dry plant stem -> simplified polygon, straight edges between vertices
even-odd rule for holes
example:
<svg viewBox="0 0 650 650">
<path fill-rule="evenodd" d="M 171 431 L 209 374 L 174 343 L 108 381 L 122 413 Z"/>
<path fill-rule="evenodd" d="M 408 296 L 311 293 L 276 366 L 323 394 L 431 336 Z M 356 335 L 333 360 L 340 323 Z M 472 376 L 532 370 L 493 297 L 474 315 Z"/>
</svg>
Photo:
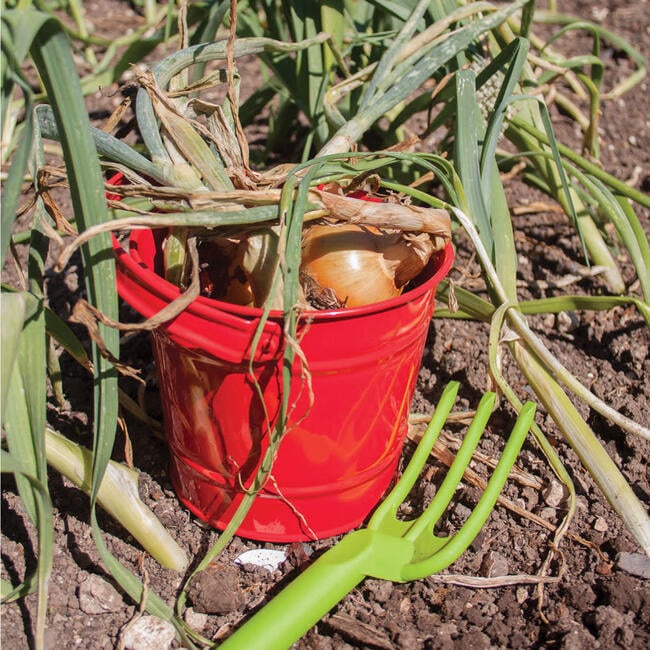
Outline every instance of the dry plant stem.
<svg viewBox="0 0 650 650">
<path fill-rule="evenodd" d="M 427 582 L 447 584 L 475 589 L 499 588 L 509 586 L 521 584 L 532 584 L 541 585 L 557 583 L 561 580 L 560 576 L 555 577 L 551 576 L 522 574 L 516 575 L 500 576 L 489 578 L 451 574 L 436 574 L 427 578 Z"/>
<path fill-rule="evenodd" d="M 183 188 L 168 186 L 158 186 L 129 184 L 120 186 L 108 186 L 106 190 L 123 197 L 130 197 L 174 200 L 186 202 L 193 207 L 199 208 L 205 205 L 211 206 L 218 205 L 238 204 L 250 206 L 277 204 L 282 190 L 276 189 L 267 189 L 249 190 L 235 189 L 227 191 L 213 191 L 205 189 L 194 191 Z M 318 201 L 318 196 L 315 191 L 309 200 Z"/>
<path fill-rule="evenodd" d="M 153 74 L 149 71 L 139 77 L 139 82 L 148 94 L 155 112 L 161 123 L 163 136 L 168 154 L 173 163 L 176 173 L 183 171 L 179 186 L 183 189 L 206 189 L 202 179 L 213 189 L 226 191 L 234 188 L 220 158 L 210 150 L 201 136 L 220 145 L 211 131 L 198 121 L 188 116 L 190 102 L 172 97 L 173 93 L 166 93 L 159 87 Z"/>
<path fill-rule="evenodd" d="M 319 198 L 323 205 L 334 218 L 354 224 L 360 224 L 382 228 L 391 228 L 409 232 L 424 232 L 441 237 L 447 241 L 451 239 L 451 222 L 448 211 L 443 209 L 426 208 L 396 203 L 376 202 L 369 202 L 324 191 L 320 191 Z"/>
<path fill-rule="evenodd" d="M 472 410 L 467 411 L 455 412 L 450 413 L 447 419 L 448 423 L 458 423 L 468 425 L 476 415 L 476 411 Z M 416 413 L 411 413 L 409 416 L 409 425 L 427 424 L 431 420 L 431 415 Z"/>
<path fill-rule="evenodd" d="M 136 103 L 136 113 L 142 137 L 150 153 L 153 163 L 162 170 L 162 175 L 179 176 L 175 164 L 158 125 L 158 118 L 162 119 L 168 139 L 190 160 L 195 167 L 185 166 L 187 174 L 179 178 L 184 187 L 195 188 L 198 175 L 193 169 L 196 168 L 207 185 L 218 190 L 231 188 L 232 184 L 226 174 L 220 158 L 212 153 L 201 137 L 184 117 L 175 113 L 163 91 L 156 91 L 167 87 L 174 77 L 186 70 L 192 65 L 220 59 L 226 61 L 228 68 L 228 101 L 234 105 L 231 111 L 244 168 L 238 175 L 243 180 L 248 179 L 248 146 L 238 121 L 234 87 L 234 58 L 247 53 L 258 53 L 266 50 L 291 52 L 325 40 L 327 36 L 322 34 L 301 43 L 287 44 L 267 39 L 235 40 L 236 3 L 232 2 L 231 7 L 235 12 L 231 17 L 230 35 L 226 43 L 218 41 L 184 49 L 163 60 L 152 70 L 151 77 L 152 83 L 145 89 L 140 89 Z M 185 228 L 174 228 L 165 257 L 166 275 L 178 285 L 182 285 L 185 263 L 183 246 L 186 235 Z M 183 137 L 177 137 L 177 131 L 183 131 Z"/>
<path fill-rule="evenodd" d="M 228 39 L 226 47 L 226 66 L 228 81 L 227 95 L 235 125 L 235 130 L 241 153 L 243 164 L 247 171 L 249 168 L 249 149 L 247 139 L 244 133 L 239 117 L 239 109 L 235 90 L 234 79 L 234 46 L 236 37 L 237 15 L 237 0 L 230 0 L 230 23 Z"/>
<path fill-rule="evenodd" d="M 336 198 L 333 202 L 328 197 L 321 201 L 326 192 L 312 191 L 309 195 L 311 200 L 324 207 L 305 214 L 305 221 L 328 217 L 345 222 L 411 232 L 427 232 L 448 242 L 451 235 L 449 213 L 445 210 L 419 207 L 393 203 L 372 203 L 352 198 L 344 198 L 345 204 Z M 140 193 L 138 189 L 122 189 L 125 196 L 147 196 L 186 200 L 202 212 L 186 217 L 193 225 L 208 227 L 213 224 L 215 215 L 211 211 L 228 210 L 238 203 L 262 206 L 275 206 L 279 199 L 280 191 L 270 190 L 258 193 L 244 190 L 229 192 L 199 192 L 153 187 Z M 61 271 L 67 264 L 71 256 L 80 246 L 101 233 L 142 227 L 147 228 L 169 227 L 174 221 L 169 214 L 143 211 L 116 203 L 115 207 L 135 210 L 134 216 L 95 225 L 87 229 L 66 245 L 59 254 L 55 264 L 56 270 Z M 202 204 L 204 200 L 224 201 L 215 207 Z M 270 221 L 276 213 L 270 212 L 268 218 L 260 217 L 263 221 Z M 242 223 L 247 208 L 241 207 Z M 237 225 L 233 219 L 232 225 Z"/>
<path fill-rule="evenodd" d="M 516 466 L 512 468 L 510 478 L 525 487 L 530 487 L 538 491 L 543 488 L 543 484 L 541 480 Z M 438 443 L 456 451 L 460 448 L 461 441 L 443 432 L 442 431 Z M 482 453 L 478 449 L 474 453 L 474 458 L 478 461 L 493 469 L 497 466 L 498 459 Z"/>
<path fill-rule="evenodd" d="M 121 323 L 108 317 L 88 303 L 84 301 L 84 306 L 88 313 L 98 321 L 109 327 L 124 331 L 150 331 L 176 317 L 186 309 L 200 294 L 200 281 L 197 246 L 195 237 L 190 237 L 187 242 L 187 249 L 192 261 L 191 285 L 175 299 L 154 315 L 140 323 Z"/>
<path fill-rule="evenodd" d="M 215 42 L 191 47 L 177 53 L 160 62 L 153 70 L 157 83 L 164 88 L 176 74 L 189 66 L 221 59 L 225 61 L 226 53 L 226 44 L 222 41 Z M 136 111 L 143 138 L 155 164 L 167 173 L 173 174 L 173 169 L 170 165 L 167 152 L 161 140 L 155 114 L 146 92 L 140 90 L 136 103 Z M 330 37 L 326 34 L 319 34 L 310 39 L 289 44 L 267 38 L 241 39 L 236 40 L 234 44 L 234 57 L 239 57 L 251 54 L 258 54 L 265 51 L 290 53 L 325 41 Z"/>
</svg>

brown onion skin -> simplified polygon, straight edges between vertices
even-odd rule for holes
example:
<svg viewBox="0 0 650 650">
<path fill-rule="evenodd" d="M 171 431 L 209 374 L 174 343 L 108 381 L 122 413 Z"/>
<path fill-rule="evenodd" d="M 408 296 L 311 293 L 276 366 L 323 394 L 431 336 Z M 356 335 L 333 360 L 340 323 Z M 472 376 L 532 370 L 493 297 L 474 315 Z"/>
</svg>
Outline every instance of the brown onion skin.
<svg viewBox="0 0 650 650">
<path fill-rule="evenodd" d="M 304 234 L 301 271 L 307 274 L 323 288 L 333 290 L 341 303 L 348 307 L 354 307 L 389 299 L 400 294 L 403 289 L 395 285 L 395 269 L 401 261 L 394 251 L 399 236 L 355 225 L 348 224 L 339 226 L 313 226 Z"/>
</svg>

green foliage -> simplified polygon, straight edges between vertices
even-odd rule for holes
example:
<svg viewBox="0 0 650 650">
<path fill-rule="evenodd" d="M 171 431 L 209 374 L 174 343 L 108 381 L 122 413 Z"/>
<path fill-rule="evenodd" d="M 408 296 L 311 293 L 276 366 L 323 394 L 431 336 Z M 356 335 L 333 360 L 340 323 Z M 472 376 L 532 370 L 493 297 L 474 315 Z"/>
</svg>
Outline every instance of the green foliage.
<svg viewBox="0 0 650 650">
<path fill-rule="evenodd" d="M 40 219 L 52 229 L 53 225 L 39 201 L 30 233 L 26 285 L 23 290 L 2 287 L 2 421 L 8 451 L 2 451 L 2 471 L 13 473 L 25 507 L 38 532 L 38 561 L 35 574 L 26 576 L 22 584 L 12 589 L 3 582 L 3 600 L 10 600 L 37 588 L 39 596 L 35 635 L 36 647 L 43 648 L 47 599 L 47 584 L 52 565 L 53 521 L 47 481 L 48 448 L 46 442 L 46 418 L 47 334 L 62 333 L 62 342 L 82 359 L 81 346 L 44 306 L 43 274 L 48 245 Z M 10 241 L 22 180 L 28 171 L 35 175 L 42 156 L 40 139 L 34 137 L 32 122 L 33 93 L 23 74 L 23 62 L 30 56 L 51 102 L 68 174 L 75 221 L 82 230 L 107 220 L 103 181 L 69 40 L 57 19 L 28 5 L 2 12 L 2 86 L 3 108 L 20 92 L 28 110 L 7 177 L 2 202 L 3 256 Z M 117 373 L 112 364 L 93 346 L 91 369 L 94 375 L 93 451 L 87 479 L 93 532 L 104 562 L 113 569 L 123 588 L 137 600 L 142 592 L 142 585 L 113 559 L 104 544 L 96 521 L 95 506 L 113 447 L 117 421 Z M 88 301 L 105 314 L 116 317 L 115 273 L 109 238 L 105 233 L 81 248 Z M 102 334 L 107 350 L 118 355 L 118 332 L 102 326 Z M 171 611 L 155 596 L 148 607 L 153 611 L 171 618 Z M 169 543 L 167 532 L 163 531 L 162 545 Z M 69 442 L 68 451 L 77 453 L 78 449 Z M 123 495 L 116 492 L 112 498 L 122 499 Z"/>
<path fill-rule="evenodd" d="M 225 84 L 229 2 L 191 3 L 185 20 L 176 3 L 137 2 L 147 20 L 127 38 L 109 41 L 86 30 L 82 3 L 8 3 L 2 14 L 2 163 L 10 162 L 2 193 L 2 254 L 9 253 L 23 180 L 34 178 L 42 161 L 42 138 L 59 140 L 64 153 L 89 302 L 109 318 L 116 319 L 115 272 L 108 232 L 138 211 L 137 225 L 173 226 L 179 257 L 171 264 L 183 272 L 186 236 L 194 229 L 263 224 L 280 227 L 282 263 L 278 260 L 273 283 L 281 295 L 288 337 L 295 337 L 297 274 L 302 223 L 312 208 L 309 189 L 320 182 L 374 178 L 381 187 L 409 196 L 418 204 L 447 208 L 469 235 L 483 269 L 487 291 L 478 295 L 443 283 L 438 295 L 458 302 L 458 312 L 438 310 L 437 316 L 474 318 L 490 325 L 489 367 L 502 392 L 517 410 L 520 399 L 500 374 L 506 358 L 516 364 L 645 551 L 650 551 L 650 524 L 646 513 L 593 432 L 568 399 L 568 391 L 631 435 L 650 436 L 646 426 L 621 416 L 578 383 L 547 350 L 528 325 L 526 315 L 634 304 L 650 325 L 650 247 L 634 206 L 649 206 L 648 197 L 604 171 L 598 163 L 598 118 L 601 102 L 618 95 L 645 76 L 646 61 L 631 45 L 600 27 L 549 11 L 539 12 L 530 0 L 495 6 L 488 2 L 357 0 L 294 3 L 275 0 L 239 2 L 234 57 L 256 56 L 261 63 L 262 80 L 238 110 L 244 126 L 265 110 L 268 127 L 267 148 L 248 161 L 246 147 L 236 143 L 237 120 L 229 101 L 195 110 L 191 101 L 201 85 Z M 45 306 L 42 277 L 53 223 L 39 200 L 29 233 L 21 235 L 30 252 L 25 285 L 2 289 L 2 423 L 7 435 L 1 467 L 15 474 L 20 495 L 38 531 L 39 557 L 37 571 L 14 589 L 3 583 L 3 598 L 14 598 L 38 587 L 40 600 L 35 640 L 42 645 L 52 547 L 52 515 L 47 486 L 46 400 L 49 336 L 94 373 L 93 449 L 90 474 L 80 481 L 89 492 L 92 531 L 103 561 L 135 602 L 143 595 L 142 584 L 108 553 L 94 512 L 114 442 L 118 403 L 117 371 L 94 344 L 90 360 L 66 324 Z M 541 301 L 520 301 L 517 285 L 517 249 L 501 173 L 523 161 L 523 177 L 559 204 L 580 236 L 588 262 L 604 268 L 608 296 L 561 295 Z M 162 42 L 174 52 L 153 65 L 151 85 L 140 90 L 135 109 L 144 148 L 136 149 L 89 124 L 83 95 L 113 82 Z M 227 170 L 268 171 L 278 161 L 296 164 L 282 173 L 283 189 L 254 207 L 234 197 L 234 183 Z M 171 193 L 165 200 L 148 195 L 124 200 L 120 209 L 107 212 L 100 164 L 124 172 L 129 183 L 165 185 Z M 638 68 L 606 96 L 603 92 L 603 66 L 598 55 L 603 39 L 625 51 Z M 584 151 L 577 153 L 556 140 L 548 114 L 551 100 L 570 114 L 584 134 Z M 438 137 L 439 152 L 385 151 L 404 142 L 414 115 L 427 125 L 422 135 Z M 224 156 L 218 137 L 207 138 L 189 126 L 198 115 L 222 115 L 227 128 L 213 131 L 237 152 L 235 164 Z M 568 59 L 555 49 L 564 34 L 578 29 L 593 36 L 591 52 Z M 285 391 L 280 420 L 257 483 L 263 481 L 283 432 L 290 393 Z M 615 251 L 628 254 L 639 279 L 640 294 L 624 283 Z M 151 612 L 176 622 L 180 637 L 188 633 L 167 604 L 150 593 L 146 603 Z M 572 488 L 563 464 L 538 428 L 534 434 L 557 474 Z M 195 211 L 188 192 L 222 192 L 219 206 Z M 199 571 L 224 547 L 243 515 L 251 494 L 220 541 L 196 567 Z M 535 35 L 539 19 L 563 26 L 547 43 Z M 118 357 L 118 331 L 101 325 L 100 331 L 109 352 Z M 80 80 L 72 57 L 71 40 L 82 54 L 91 71 Z M 63 27 L 55 14 L 66 9 L 76 28 Z M 291 368 L 296 347 L 286 346 L 285 368 Z M 31 86 L 29 68 L 36 70 L 41 87 Z M 231 90 L 238 94 L 241 80 L 236 69 Z M 587 96 L 587 110 L 579 109 L 576 97 Z M 611 223 L 618 239 L 607 233 Z"/>
</svg>

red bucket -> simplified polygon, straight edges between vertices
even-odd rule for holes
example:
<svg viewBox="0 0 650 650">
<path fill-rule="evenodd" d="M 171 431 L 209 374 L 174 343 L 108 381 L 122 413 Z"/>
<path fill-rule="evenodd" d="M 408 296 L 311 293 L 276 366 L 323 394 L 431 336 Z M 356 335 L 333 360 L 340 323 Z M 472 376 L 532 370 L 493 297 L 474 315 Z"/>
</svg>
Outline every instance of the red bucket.
<svg viewBox="0 0 650 650">
<path fill-rule="evenodd" d="M 288 542 L 333 536 L 359 526 L 378 502 L 393 478 L 407 431 L 407 421 L 438 285 L 451 266 L 454 255 L 451 243 L 430 262 L 416 287 L 398 297 L 367 306 L 310 312 L 299 321 L 300 342 L 311 373 L 314 401 L 307 413 L 308 395 L 298 376 L 293 379 L 291 395 L 297 399 L 269 481 L 257 496 L 238 532 L 240 536 L 269 542 Z M 253 372 L 263 394 L 263 403 L 248 369 L 252 343 L 262 310 L 199 297 L 181 315 L 153 332 L 153 345 L 163 407 L 164 425 L 171 453 L 171 478 L 179 498 L 197 516 L 219 529 L 225 528 L 256 473 L 268 442 L 268 428 L 277 416 L 281 388 L 282 326 L 278 314 L 270 316 L 253 358 Z M 119 295 L 146 318 L 154 314 L 179 295 L 179 290 L 154 272 L 160 269 L 160 242 L 151 230 L 141 230 L 131 233 L 128 252 L 115 241 Z"/>
</svg>

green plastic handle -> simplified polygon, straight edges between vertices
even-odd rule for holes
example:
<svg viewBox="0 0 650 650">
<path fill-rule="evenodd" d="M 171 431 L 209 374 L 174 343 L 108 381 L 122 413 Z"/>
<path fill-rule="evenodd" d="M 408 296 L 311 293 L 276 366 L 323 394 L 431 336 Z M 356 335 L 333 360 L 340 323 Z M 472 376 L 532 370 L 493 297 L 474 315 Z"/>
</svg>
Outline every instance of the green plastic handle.
<svg viewBox="0 0 650 650">
<path fill-rule="evenodd" d="M 367 576 L 369 566 L 375 565 L 378 547 L 383 548 L 387 541 L 386 536 L 364 529 L 351 532 L 319 558 L 223 643 L 218 647 L 229 650 L 285 650 L 301 637 Z M 392 552 L 385 561 L 389 563 L 391 557 L 396 557 Z M 399 545 L 402 540 L 395 540 Z"/>
</svg>

